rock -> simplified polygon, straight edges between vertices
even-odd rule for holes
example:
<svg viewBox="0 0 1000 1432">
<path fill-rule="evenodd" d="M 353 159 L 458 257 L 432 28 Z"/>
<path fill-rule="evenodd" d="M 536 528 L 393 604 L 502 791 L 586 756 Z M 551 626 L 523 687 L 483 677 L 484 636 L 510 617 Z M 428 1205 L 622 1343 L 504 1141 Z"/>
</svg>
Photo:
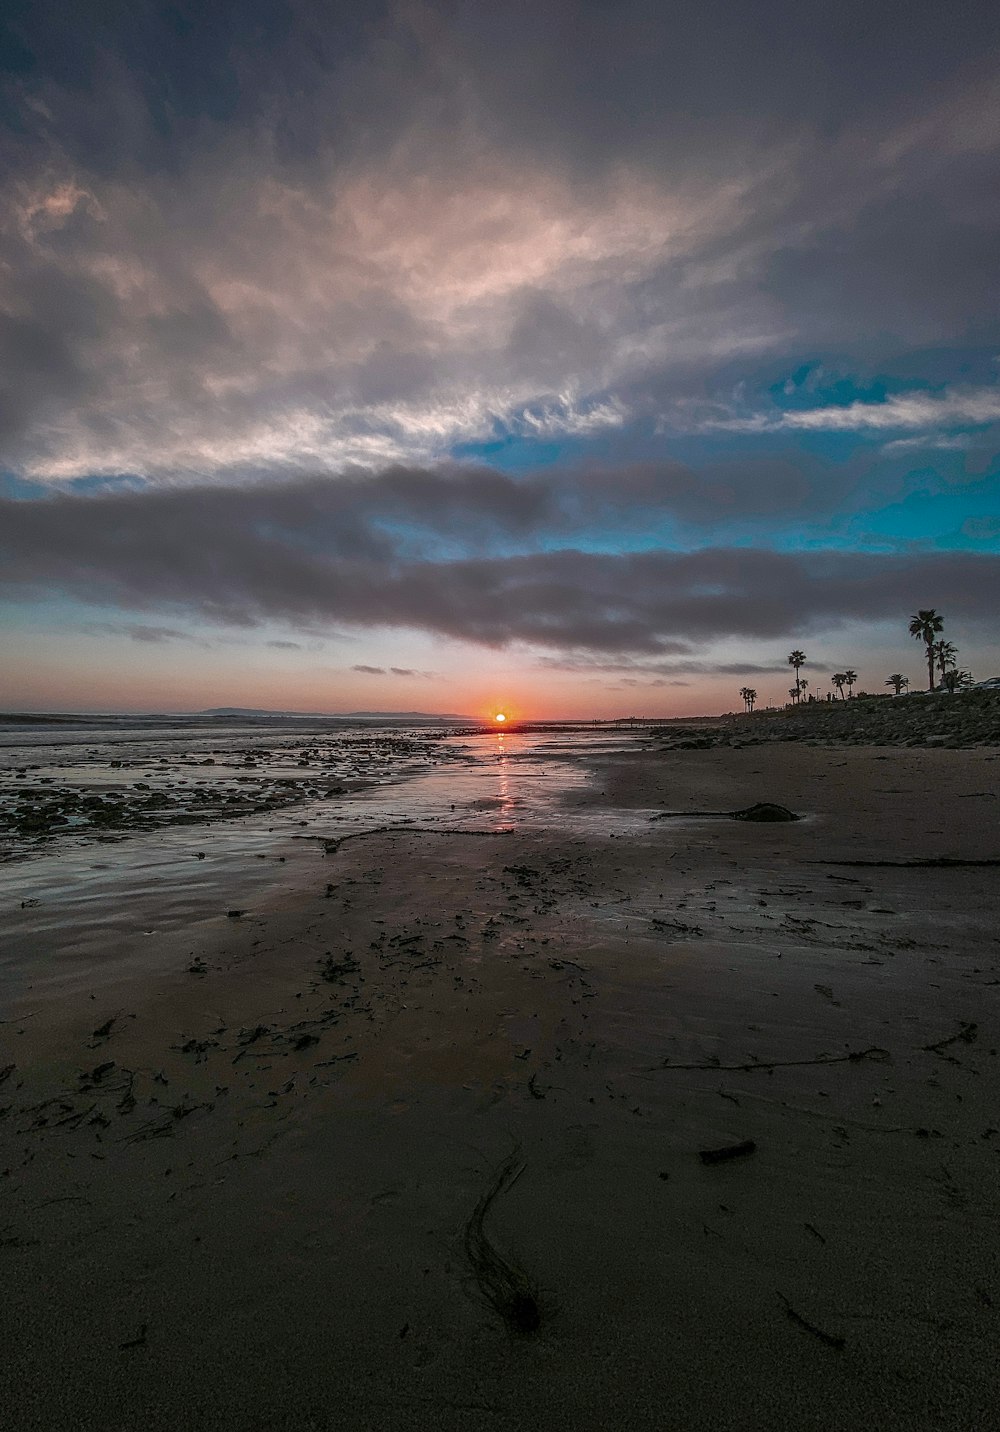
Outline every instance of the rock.
<svg viewBox="0 0 1000 1432">
<path fill-rule="evenodd" d="M 776 803 L 761 802 L 741 810 L 731 812 L 731 819 L 762 823 L 798 821 L 800 817 L 785 807 Z"/>
</svg>

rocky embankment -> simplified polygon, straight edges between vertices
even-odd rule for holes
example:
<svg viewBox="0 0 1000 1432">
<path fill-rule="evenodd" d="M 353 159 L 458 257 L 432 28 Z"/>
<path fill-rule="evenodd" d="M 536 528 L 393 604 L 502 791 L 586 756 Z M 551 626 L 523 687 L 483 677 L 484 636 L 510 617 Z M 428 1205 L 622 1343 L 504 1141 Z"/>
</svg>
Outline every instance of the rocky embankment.
<svg viewBox="0 0 1000 1432">
<path fill-rule="evenodd" d="M 1000 745 L 1000 693 L 993 691 L 973 691 L 959 694 L 914 694 L 898 697 L 861 697 L 833 702 L 816 702 L 795 708 L 726 717 L 712 723 L 673 726 L 656 730 L 652 736 L 661 749 L 707 749 L 718 746 L 734 747 L 792 741 L 823 745 L 835 744 L 962 748 Z"/>
</svg>

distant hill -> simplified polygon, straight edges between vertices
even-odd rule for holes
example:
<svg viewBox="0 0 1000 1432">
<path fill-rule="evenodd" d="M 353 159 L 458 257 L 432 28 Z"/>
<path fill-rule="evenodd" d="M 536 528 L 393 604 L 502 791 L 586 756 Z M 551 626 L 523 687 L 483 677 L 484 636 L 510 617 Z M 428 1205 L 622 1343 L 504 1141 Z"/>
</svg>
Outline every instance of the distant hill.
<svg viewBox="0 0 1000 1432">
<path fill-rule="evenodd" d="M 458 713 L 429 713 L 417 711 L 389 712 L 373 712 L 357 711 L 344 714 L 344 719 L 409 720 L 424 720 L 433 721 L 446 720 L 466 723 L 477 720 L 476 718 Z"/>
<path fill-rule="evenodd" d="M 455 713 L 430 713 L 418 711 L 378 711 L 318 712 L 272 710 L 260 708 L 245 708 L 223 707 L 198 711 L 193 715 L 234 718 L 279 718 L 310 719 L 420 721 L 447 721 L 470 722 L 477 718 Z"/>
</svg>

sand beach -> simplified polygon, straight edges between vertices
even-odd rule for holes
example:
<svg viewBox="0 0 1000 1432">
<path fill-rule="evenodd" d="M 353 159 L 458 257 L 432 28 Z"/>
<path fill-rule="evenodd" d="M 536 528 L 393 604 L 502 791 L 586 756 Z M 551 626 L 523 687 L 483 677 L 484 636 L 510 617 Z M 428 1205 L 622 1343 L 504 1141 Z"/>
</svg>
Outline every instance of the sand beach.
<svg viewBox="0 0 1000 1432">
<path fill-rule="evenodd" d="M 1000 935 L 997 928 L 999 748 L 782 742 L 680 749 L 676 728 L 587 743 L 549 767 L 522 737 L 381 793 L 348 829 L 304 806 L 239 864 L 231 849 L 239 821 L 143 835 L 106 847 L 100 919 L 82 894 L 14 896 L 45 855 L 4 867 L 4 995 L 0 1029 L 0 1397 L 10 1429 L 526 1429 L 986 1428 L 997 1424 Z M 156 882 L 142 888 L 141 841 L 187 841 L 187 859 L 218 879 L 173 906 Z M 724 815 L 759 801 L 782 803 L 801 819 L 757 825 Z M 417 802 L 421 779 L 436 781 L 436 806 Z"/>
</svg>

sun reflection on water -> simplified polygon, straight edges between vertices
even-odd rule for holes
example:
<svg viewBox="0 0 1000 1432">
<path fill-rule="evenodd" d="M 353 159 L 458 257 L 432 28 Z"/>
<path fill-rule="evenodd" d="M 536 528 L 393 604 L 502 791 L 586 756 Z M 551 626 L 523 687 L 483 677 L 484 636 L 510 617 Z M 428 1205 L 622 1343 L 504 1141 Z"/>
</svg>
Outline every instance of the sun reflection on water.
<svg viewBox="0 0 1000 1432">
<path fill-rule="evenodd" d="M 515 802 L 511 787 L 511 765 L 503 731 L 498 731 L 496 760 L 498 769 L 497 799 L 499 815 L 508 828 L 512 828 Z"/>
</svg>

